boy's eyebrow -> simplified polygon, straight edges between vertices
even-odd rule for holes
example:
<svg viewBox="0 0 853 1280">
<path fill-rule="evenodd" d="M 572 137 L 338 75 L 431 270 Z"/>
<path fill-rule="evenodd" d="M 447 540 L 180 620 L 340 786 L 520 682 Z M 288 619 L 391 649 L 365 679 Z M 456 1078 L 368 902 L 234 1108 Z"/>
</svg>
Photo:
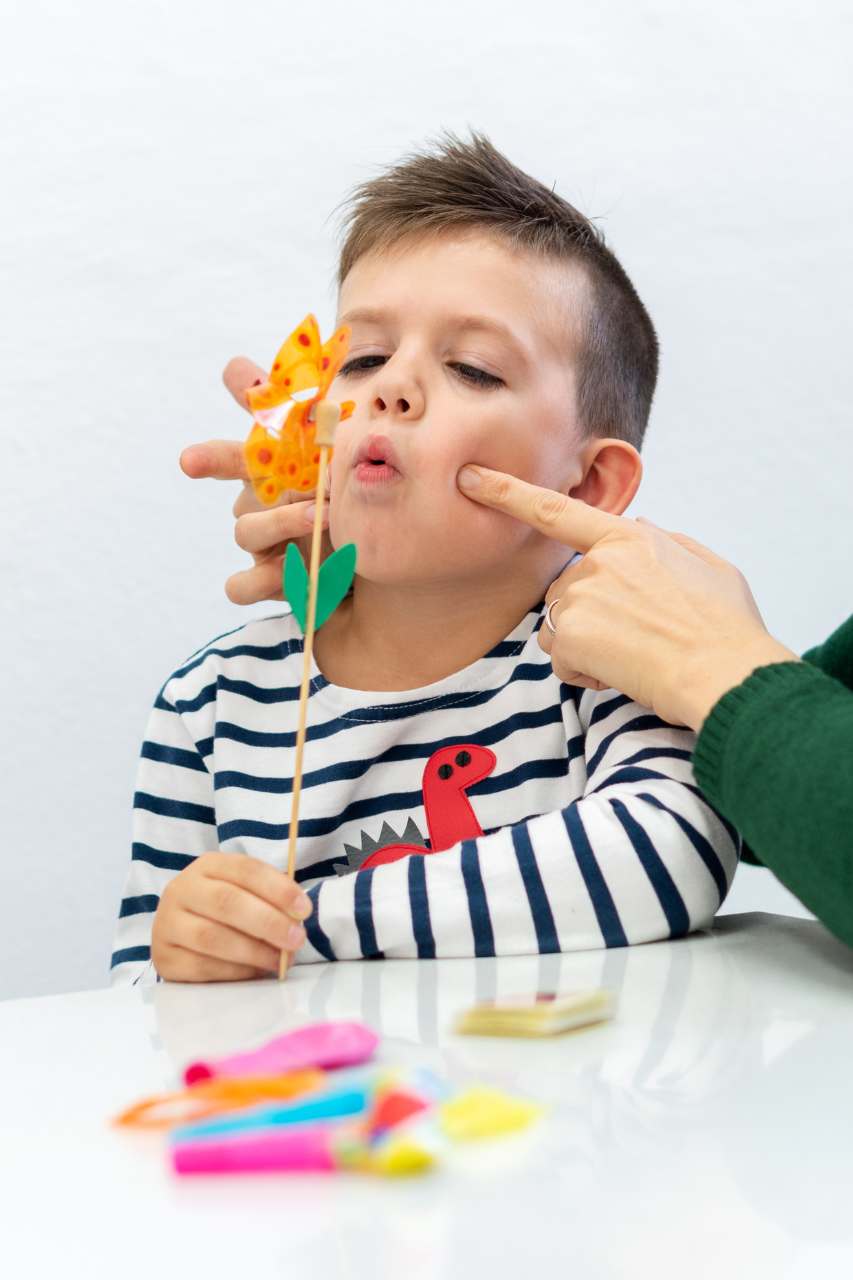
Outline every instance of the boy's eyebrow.
<svg viewBox="0 0 853 1280">
<path fill-rule="evenodd" d="M 337 326 L 352 325 L 356 323 L 369 323 L 380 324 L 388 321 L 390 317 L 388 313 L 380 309 L 370 308 L 356 308 L 338 317 L 336 322 Z"/>
<path fill-rule="evenodd" d="M 521 358 L 527 359 L 526 349 L 510 328 L 502 322 L 486 316 L 471 314 L 454 317 L 448 324 L 448 328 L 454 331 L 479 331 L 493 334 L 510 344 Z M 387 323 L 392 319 L 391 314 L 381 309 L 371 308 L 355 308 L 340 317 L 337 323 L 352 325 L 356 323 L 375 324 Z"/>
<path fill-rule="evenodd" d="M 452 323 L 451 328 L 458 331 L 478 331 L 492 334 L 506 342 L 522 357 L 526 357 L 526 351 L 524 345 L 509 326 L 500 321 L 489 317 L 474 314 L 456 317 Z"/>
</svg>

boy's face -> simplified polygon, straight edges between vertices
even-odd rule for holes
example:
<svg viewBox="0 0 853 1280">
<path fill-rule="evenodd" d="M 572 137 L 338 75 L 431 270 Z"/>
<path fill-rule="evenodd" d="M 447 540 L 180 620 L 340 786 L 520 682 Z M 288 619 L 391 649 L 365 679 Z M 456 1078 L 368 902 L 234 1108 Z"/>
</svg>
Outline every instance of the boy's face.
<svg viewBox="0 0 853 1280">
<path fill-rule="evenodd" d="M 359 575 L 376 582 L 424 585 L 547 567 L 554 558 L 541 534 L 466 499 L 457 489 L 456 474 L 465 463 L 474 462 L 565 492 L 581 479 L 580 443 L 576 420 L 575 357 L 583 284 L 572 268 L 514 249 L 483 232 L 422 239 L 359 259 L 340 288 L 339 320 L 352 326 L 349 356 L 331 390 L 332 398 L 356 400 L 354 416 L 339 427 L 331 470 L 331 536 L 334 544 L 357 543 Z"/>
</svg>

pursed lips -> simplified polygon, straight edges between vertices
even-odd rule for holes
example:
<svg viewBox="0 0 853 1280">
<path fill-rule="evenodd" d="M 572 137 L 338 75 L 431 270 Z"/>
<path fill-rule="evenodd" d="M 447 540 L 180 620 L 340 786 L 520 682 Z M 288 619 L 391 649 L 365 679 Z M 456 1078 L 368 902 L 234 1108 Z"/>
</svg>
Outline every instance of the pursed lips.
<svg viewBox="0 0 853 1280">
<path fill-rule="evenodd" d="M 403 475 L 399 455 L 388 437 L 380 435 L 371 435 L 366 438 L 357 449 L 353 463 L 353 468 L 359 481 L 366 484 L 387 483 Z"/>
</svg>

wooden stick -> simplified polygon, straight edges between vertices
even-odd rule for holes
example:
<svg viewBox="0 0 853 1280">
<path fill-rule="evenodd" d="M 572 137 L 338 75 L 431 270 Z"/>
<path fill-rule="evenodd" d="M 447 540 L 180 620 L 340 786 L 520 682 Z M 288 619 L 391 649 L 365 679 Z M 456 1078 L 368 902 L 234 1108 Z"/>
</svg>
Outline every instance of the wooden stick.
<svg viewBox="0 0 853 1280">
<path fill-rule="evenodd" d="M 330 448 L 334 441 L 335 429 L 340 418 L 340 406 L 330 402 L 322 402 L 317 406 L 316 417 L 315 442 L 320 445 L 319 467 L 315 499 L 316 506 L 311 545 L 307 607 L 303 654 L 303 665 L 298 712 L 298 721 L 289 834 L 287 875 L 294 879 L 303 768 L 303 760 L 307 726 L 307 713 L 315 630 L 325 493 Z M 289 952 L 281 951 L 279 963 L 279 980 L 286 978 L 289 962 Z"/>
</svg>

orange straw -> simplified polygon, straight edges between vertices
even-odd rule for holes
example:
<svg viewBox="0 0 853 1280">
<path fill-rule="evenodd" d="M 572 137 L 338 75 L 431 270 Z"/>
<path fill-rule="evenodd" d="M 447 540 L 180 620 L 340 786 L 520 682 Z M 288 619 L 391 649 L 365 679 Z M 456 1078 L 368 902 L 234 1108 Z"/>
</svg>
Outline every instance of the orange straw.
<svg viewBox="0 0 853 1280">
<path fill-rule="evenodd" d="M 150 1130 L 159 1130 L 270 1100 L 286 1100 L 316 1089 L 325 1081 L 325 1073 L 320 1070 L 306 1070 L 276 1077 L 218 1078 L 201 1081 L 187 1089 L 151 1096 L 132 1105 L 115 1118 L 114 1123 L 119 1126 Z"/>
</svg>

